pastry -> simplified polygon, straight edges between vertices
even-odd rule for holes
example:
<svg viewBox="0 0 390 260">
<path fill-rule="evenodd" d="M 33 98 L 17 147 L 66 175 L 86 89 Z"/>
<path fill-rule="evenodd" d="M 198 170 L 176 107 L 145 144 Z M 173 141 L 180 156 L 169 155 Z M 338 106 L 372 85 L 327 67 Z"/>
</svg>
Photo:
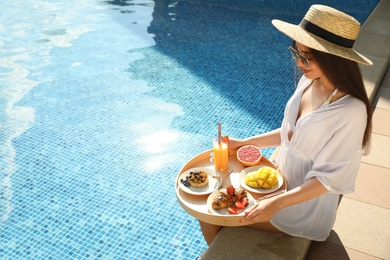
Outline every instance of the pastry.
<svg viewBox="0 0 390 260">
<path fill-rule="evenodd" d="M 237 201 L 239 201 L 243 198 L 247 196 L 247 194 L 246 190 L 240 188 L 236 189 L 235 189 L 231 186 L 225 189 L 221 189 L 216 195 L 212 203 L 212 207 L 215 209 L 219 209 L 228 207 L 229 205 L 233 204 Z"/>
<path fill-rule="evenodd" d="M 199 188 L 207 185 L 209 181 L 208 178 L 208 174 L 204 171 L 192 171 L 194 172 L 190 172 L 190 176 L 188 177 L 188 181 L 191 186 Z"/>
</svg>

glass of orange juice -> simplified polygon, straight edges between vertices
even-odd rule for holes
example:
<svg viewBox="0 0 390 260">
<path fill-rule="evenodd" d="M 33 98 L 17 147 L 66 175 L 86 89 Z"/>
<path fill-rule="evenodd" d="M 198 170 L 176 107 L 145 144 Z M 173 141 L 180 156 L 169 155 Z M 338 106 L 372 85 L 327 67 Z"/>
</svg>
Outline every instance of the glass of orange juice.
<svg viewBox="0 0 390 260">
<path fill-rule="evenodd" d="M 213 144 L 214 162 L 215 170 L 220 171 L 224 171 L 228 169 L 228 143 L 225 139 L 225 143 L 222 139 L 219 143 L 218 140 L 218 138 L 214 138 L 213 140 Z"/>
</svg>

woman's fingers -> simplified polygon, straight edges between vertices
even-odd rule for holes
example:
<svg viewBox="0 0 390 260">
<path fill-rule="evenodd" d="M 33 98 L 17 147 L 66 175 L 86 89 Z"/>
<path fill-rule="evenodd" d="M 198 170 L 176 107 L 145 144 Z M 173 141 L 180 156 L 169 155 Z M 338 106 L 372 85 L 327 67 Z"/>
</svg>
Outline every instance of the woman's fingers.
<svg viewBox="0 0 390 260">
<path fill-rule="evenodd" d="M 256 213 L 254 213 L 254 210 L 257 208 L 259 204 L 257 203 L 255 204 L 249 208 L 244 211 L 245 215 L 246 216 L 242 218 L 238 221 L 242 223 L 245 222 L 251 221 L 256 215 Z"/>
</svg>

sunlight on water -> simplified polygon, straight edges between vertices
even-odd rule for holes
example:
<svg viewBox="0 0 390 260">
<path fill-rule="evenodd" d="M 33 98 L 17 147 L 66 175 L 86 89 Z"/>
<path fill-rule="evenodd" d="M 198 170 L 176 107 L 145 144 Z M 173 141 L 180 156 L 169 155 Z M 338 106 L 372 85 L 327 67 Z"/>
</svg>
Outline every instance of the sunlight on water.
<svg viewBox="0 0 390 260">
<path fill-rule="evenodd" d="M 1 163 L 1 169 L 0 190 L 3 195 L 0 203 L 0 209 L 2 213 L 1 220 L 6 221 L 12 209 L 11 198 L 12 200 L 12 181 L 11 177 L 16 168 L 14 160 L 16 152 L 12 145 L 12 140 L 27 130 L 34 119 L 34 109 L 27 107 L 18 107 L 14 104 L 19 100 L 32 88 L 39 84 L 36 81 L 28 79 L 29 71 L 24 67 L 19 62 L 29 58 L 28 54 L 20 54 L 12 56 L 4 56 L 0 57 L 0 64 L 10 72 L 3 73 L 1 79 L 3 83 L 1 87 L 0 102 L 1 112 L 0 110 L 1 134 L 1 153 L 0 157 Z"/>
<path fill-rule="evenodd" d="M 171 132 L 164 130 L 166 131 L 155 132 L 145 136 L 141 138 L 138 142 L 140 145 L 144 147 L 144 150 L 150 153 L 154 154 L 161 153 L 165 151 L 166 151 L 166 145 L 178 139 L 178 134 Z"/>
<path fill-rule="evenodd" d="M 1 220 L 6 221 L 12 209 L 11 199 L 12 195 L 12 174 L 16 169 L 15 160 L 16 152 L 12 145 L 12 141 L 30 128 L 34 122 L 35 114 L 35 109 L 31 107 L 22 107 L 16 105 L 28 92 L 42 82 L 37 77 L 45 74 L 44 67 L 51 63 L 50 51 L 55 47 L 67 47 L 72 46 L 71 42 L 90 30 L 87 23 L 73 24 L 70 20 L 81 15 L 76 11 L 83 10 L 74 8 L 74 1 L 69 1 L 67 5 L 63 5 L 41 1 L 12 1 L 12 5 L 2 6 L 3 10 L 7 10 L 1 17 L 0 34 L 9 36 L 0 42 L 0 63 L 1 75 L 0 95 L 1 153 L 0 158 L 1 162 L 0 191 L 3 195 L 0 204 Z M 89 4 L 84 1 L 77 1 L 78 6 L 84 2 L 83 8 L 89 8 Z M 26 16 L 23 11 L 27 9 L 33 10 Z M 96 20 L 93 16 L 85 19 Z M 71 27 L 67 28 L 71 23 Z"/>
</svg>

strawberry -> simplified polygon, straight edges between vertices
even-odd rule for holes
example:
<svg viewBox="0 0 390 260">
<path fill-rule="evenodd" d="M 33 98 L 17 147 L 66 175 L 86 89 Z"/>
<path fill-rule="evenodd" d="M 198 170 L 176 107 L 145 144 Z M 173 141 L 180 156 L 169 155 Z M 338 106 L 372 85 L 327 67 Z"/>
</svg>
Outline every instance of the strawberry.
<svg viewBox="0 0 390 260">
<path fill-rule="evenodd" d="M 224 143 L 229 143 L 229 138 L 226 134 L 225 136 L 222 136 L 221 138 Z"/>
<path fill-rule="evenodd" d="M 228 209 L 229 213 L 232 214 L 238 214 L 238 211 L 236 207 L 234 206 L 229 206 Z"/>
<path fill-rule="evenodd" d="M 245 197 L 240 200 L 241 203 L 245 208 L 248 204 L 248 199 L 249 198 Z"/>
<path fill-rule="evenodd" d="M 228 193 L 232 196 L 233 196 L 235 192 L 235 188 L 232 186 L 230 186 L 226 188 Z"/>
<path fill-rule="evenodd" d="M 246 207 L 241 203 L 243 202 L 240 201 L 236 201 L 235 203 L 235 207 L 238 209 L 242 209 Z"/>
</svg>

